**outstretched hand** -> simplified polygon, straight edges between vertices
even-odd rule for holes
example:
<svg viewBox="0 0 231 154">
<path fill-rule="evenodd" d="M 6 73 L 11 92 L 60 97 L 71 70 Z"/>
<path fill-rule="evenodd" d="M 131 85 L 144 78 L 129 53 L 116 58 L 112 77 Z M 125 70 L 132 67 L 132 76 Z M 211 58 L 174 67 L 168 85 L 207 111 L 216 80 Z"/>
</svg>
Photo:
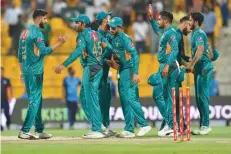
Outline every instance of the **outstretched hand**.
<svg viewBox="0 0 231 154">
<path fill-rule="evenodd" d="M 61 37 L 61 32 L 60 35 L 58 38 L 57 42 L 61 43 L 61 44 L 65 43 L 68 39 L 68 35 L 66 34 L 62 36 Z"/>
<path fill-rule="evenodd" d="M 60 74 L 62 71 L 63 69 L 64 71 L 65 67 L 62 63 L 61 65 L 57 66 L 55 70 L 56 75 L 57 74 Z"/>
<path fill-rule="evenodd" d="M 148 16 L 150 20 L 151 18 L 152 20 L 153 16 L 152 4 L 149 4 L 148 11 Z"/>
</svg>

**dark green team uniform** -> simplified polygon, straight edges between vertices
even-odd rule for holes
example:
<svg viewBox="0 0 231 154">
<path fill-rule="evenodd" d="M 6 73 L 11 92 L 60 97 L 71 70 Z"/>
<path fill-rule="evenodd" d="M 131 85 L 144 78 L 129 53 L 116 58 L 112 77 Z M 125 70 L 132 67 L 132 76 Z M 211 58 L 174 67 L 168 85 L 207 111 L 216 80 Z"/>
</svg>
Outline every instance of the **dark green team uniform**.
<svg viewBox="0 0 231 154">
<path fill-rule="evenodd" d="M 99 99 L 101 111 L 102 119 L 102 123 L 107 129 L 109 125 L 110 123 L 110 116 L 109 114 L 111 102 L 111 94 L 110 81 L 108 79 L 108 75 L 110 67 L 109 66 L 105 61 L 103 64 L 103 76 L 100 83 L 100 94 Z M 99 28 L 98 31 L 101 35 L 103 37 L 110 43 L 112 39 L 112 35 L 109 33 L 104 31 Z M 107 57 L 110 59 L 111 55 Z"/>
<path fill-rule="evenodd" d="M 172 102 L 171 89 L 176 86 L 176 81 L 179 74 L 179 68 L 176 61 L 179 50 L 178 49 L 177 35 L 175 29 L 171 26 L 164 30 L 161 30 L 158 25 L 154 19 L 151 19 L 150 22 L 153 29 L 155 33 L 161 36 L 160 41 L 158 55 L 159 68 L 158 73 L 159 73 L 158 77 L 161 77 L 161 84 L 158 84 L 158 86 L 155 86 L 153 90 L 153 99 L 154 99 L 161 114 L 163 118 L 167 123 L 170 128 L 173 128 L 172 107 Z M 169 66 L 169 69 L 168 76 L 164 78 L 161 76 L 162 71 L 166 64 L 170 65 Z"/>
<path fill-rule="evenodd" d="M 101 132 L 101 112 L 99 102 L 99 85 L 103 75 L 103 71 L 102 67 L 105 56 L 106 58 L 110 53 L 111 50 L 112 52 L 112 47 L 110 45 L 99 33 L 94 31 L 89 28 L 86 28 L 78 37 L 77 43 L 77 47 L 69 57 L 63 64 L 66 67 L 80 57 L 83 56 L 82 62 L 83 62 L 84 66 L 82 82 L 81 92 L 80 96 L 81 102 L 83 106 L 83 109 L 88 119 L 92 125 L 92 131 L 96 131 Z M 103 52 L 103 47 L 105 50 L 105 52 Z M 85 101 L 82 100 L 84 99 Z"/>
<path fill-rule="evenodd" d="M 192 33 L 192 40 L 191 44 L 192 50 L 192 58 L 194 58 L 196 54 L 198 46 L 200 45 L 204 45 L 204 49 L 203 54 L 199 61 L 195 64 L 194 69 L 194 78 L 196 97 L 196 101 L 198 109 L 200 113 L 200 126 L 204 126 L 208 127 L 209 125 L 209 110 L 210 96 L 209 92 L 212 76 L 214 72 L 214 68 L 209 56 L 208 44 L 208 40 L 207 36 L 204 31 L 199 28 L 196 28 Z"/>
<path fill-rule="evenodd" d="M 141 128 L 142 127 L 148 126 L 148 124 L 145 119 L 143 111 L 140 104 L 139 99 L 138 84 L 134 84 L 132 79 L 133 75 L 134 74 L 138 74 L 139 64 L 139 60 L 138 53 L 133 45 L 132 41 L 131 40 L 128 35 L 127 36 L 124 32 L 120 32 L 112 41 L 112 46 L 114 51 L 113 53 L 114 59 L 118 62 L 120 66 L 119 73 L 120 77 L 118 83 L 118 88 L 122 107 L 124 116 L 125 118 L 125 126 L 124 130 L 132 132 L 134 132 L 134 117 L 139 124 Z"/>
<path fill-rule="evenodd" d="M 50 47 L 45 47 L 43 36 L 43 35 L 39 28 L 35 25 L 30 25 L 21 35 L 19 43 L 18 58 L 22 66 L 22 71 L 23 75 L 29 102 L 28 107 L 27 115 L 22 128 L 21 130 L 24 132 L 29 132 L 33 124 L 35 124 L 35 131 L 39 133 L 43 131 L 44 128 L 41 115 L 42 101 L 43 76 L 44 70 L 44 57 L 52 52 L 52 48 Z"/>
</svg>

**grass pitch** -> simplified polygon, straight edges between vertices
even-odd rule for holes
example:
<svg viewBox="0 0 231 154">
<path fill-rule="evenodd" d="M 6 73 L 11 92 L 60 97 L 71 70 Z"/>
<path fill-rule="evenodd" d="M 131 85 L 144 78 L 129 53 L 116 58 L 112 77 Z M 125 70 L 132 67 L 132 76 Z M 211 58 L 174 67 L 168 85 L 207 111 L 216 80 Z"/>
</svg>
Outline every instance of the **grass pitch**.
<svg viewBox="0 0 231 154">
<path fill-rule="evenodd" d="M 139 138 L 138 137 L 130 139 L 122 139 L 113 137 L 109 138 L 101 139 L 82 139 L 81 136 L 89 131 L 84 129 L 80 130 L 47 130 L 47 132 L 52 133 L 54 137 L 50 139 L 44 140 L 21 140 L 17 138 L 18 131 L 10 131 L 2 132 L 1 137 L 1 146 L 2 154 L 104 154 L 143 154 L 147 153 L 158 154 L 221 154 L 231 154 L 231 127 L 213 127 L 213 131 L 210 135 L 202 136 L 191 136 L 191 142 L 182 142 L 178 140 L 180 142 L 174 143 L 172 137 L 167 137 L 161 138 L 157 136 L 157 129 L 153 128 L 151 132 L 145 137 Z M 118 132 L 121 130 L 117 130 Z"/>
</svg>

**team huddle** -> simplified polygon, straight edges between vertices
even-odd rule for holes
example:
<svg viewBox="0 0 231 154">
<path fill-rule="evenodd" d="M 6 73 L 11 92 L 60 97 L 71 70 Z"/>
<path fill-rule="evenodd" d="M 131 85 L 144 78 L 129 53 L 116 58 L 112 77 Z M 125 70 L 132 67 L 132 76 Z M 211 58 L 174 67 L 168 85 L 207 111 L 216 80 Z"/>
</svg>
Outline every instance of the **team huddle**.
<svg viewBox="0 0 231 154">
<path fill-rule="evenodd" d="M 139 90 L 138 83 L 140 82 L 139 73 L 139 55 L 129 36 L 122 31 L 123 21 L 120 17 L 114 17 L 110 19 L 112 12 L 99 12 L 96 16 L 96 20 L 99 25 L 98 31 L 94 31 L 89 28 L 90 20 L 87 15 L 81 14 L 75 18 L 71 18 L 75 24 L 75 28 L 78 33 L 76 40 L 77 45 L 75 49 L 72 53 L 63 63 L 56 67 L 55 72 L 58 74 L 76 60 L 79 59 L 83 68 L 81 89 L 80 92 L 80 100 L 82 107 L 87 119 L 91 125 L 91 131 L 81 137 L 93 139 L 114 136 L 122 138 L 132 138 L 136 136 L 145 136 L 152 128 L 145 119 L 143 110 L 139 101 Z M 175 30 L 172 26 L 173 16 L 171 12 L 165 11 L 160 12 L 158 20 L 153 19 L 152 5 L 149 5 L 148 15 L 153 31 L 160 36 L 158 55 L 159 67 L 158 72 L 150 76 L 147 83 L 153 87 L 153 98 L 163 118 L 160 130 L 158 132 L 158 136 L 173 136 L 173 122 L 171 89 L 176 87 L 176 96 L 183 81 L 185 73 L 194 73 L 196 100 L 197 106 L 200 113 L 200 126 L 198 130 L 192 131 L 192 134 L 199 135 L 209 134 L 212 130 L 209 124 L 209 93 L 210 83 L 214 69 L 211 61 L 217 60 L 218 55 L 218 51 L 209 48 L 207 36 L 200 28 L 203 22 L 203 15 L 198 12 L 191 13 L 190 16 L 186 16 L 181 19 L 179 27 Z M 46 12 L 42 10 L 36 10 L 33 15 L 34 24 L 29 26 L 22 34 L 20 39 L 18 57 L 22 73 L 21 79 L 25 84 L 29 100 L 28 110 L 26 118 L 18 137 L 24 139 L 41 139 L 53 137 L 52 135 L 44 132 L 41 114 L 42 102 L 43 72 L 43 62 L 44 56 L 49 54 L 67 41 L 68 35 L 60 36 L 55 44 L 50 47 L 46 47 L 43 41 L 43 37 L 39 28 L 42 28 L 47 21 Z M 110 84 L 108 80 L 108 75 L 110 67 L 117 70 L 118 78 L 118 87 L 121 104 L 125 121 L 125 126 L 123 132 L 117 133 L 110 129 L 110 119 L 109 113 L 111 101 L 111 97 Z M 192 30 L 192 57 L 185 56 L 183 35 L 187 36 Z M 137 134 L 134 133 L 135 125 L 135 120 L 140 128 Z M 33 124 L 35 124 L 35 134 L 29 133 Z M 187 127 L 184 123 L 184 131 Z"/>
</svg>

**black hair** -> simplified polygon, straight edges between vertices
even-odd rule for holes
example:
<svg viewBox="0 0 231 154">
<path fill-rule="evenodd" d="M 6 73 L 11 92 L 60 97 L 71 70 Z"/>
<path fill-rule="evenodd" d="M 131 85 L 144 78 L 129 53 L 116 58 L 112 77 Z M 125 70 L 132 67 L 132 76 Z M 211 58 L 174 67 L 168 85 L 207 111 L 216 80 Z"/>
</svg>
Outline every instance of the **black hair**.
<svg viewBox="0 0 231 154">
<path fill-rule="evenodd" d="M 33 15 L 33 19 L 36 19 L 38 17 L 42 17 L 47 15 L 47 12 L 46 11 L 41 9 L 38 9 L 34 11 Z"/>
<path fill-rule="evenodd" d="M 4 69 L 2 66 L 1 68 L 2 72 Z"/>
<path fill-rule="evenodd" d="M 188 21 L 189 20 L 189 16 L 185 16 L 180 19 L 180 23 L 185 22 L 183 21 Z"/>
<path fill-rule="evenodd" d="M 68 71 L 70 74 L 73 69 L 72 67 L 68 67 Z"/>
<path fill-rule="evenodd" d="M 194 12 L 190 14 L 190 15 L 194 21 L 197 21 L 199 26 L 201 26 L 204 20 L 204 17 L 202 13 L 198 12 Z"/>
<path fill-rule="evenodd" d="M 173 18 L 173 14 L 170 12 L 165 10 L 160 12 L 160 16 L 168 20 L 170 24 L 171 22 L 172 24 Z"/>
</svg>

